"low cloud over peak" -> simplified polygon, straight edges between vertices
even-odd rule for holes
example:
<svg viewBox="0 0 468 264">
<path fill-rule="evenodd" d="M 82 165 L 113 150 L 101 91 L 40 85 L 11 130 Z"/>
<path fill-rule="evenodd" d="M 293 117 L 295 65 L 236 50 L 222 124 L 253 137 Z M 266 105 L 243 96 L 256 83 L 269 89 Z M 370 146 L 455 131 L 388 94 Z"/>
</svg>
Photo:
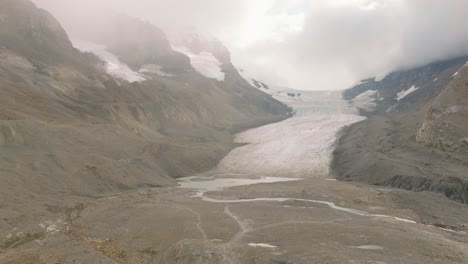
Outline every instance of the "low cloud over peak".
<svg viewBox="0 0 468 264">
<path fill-rule="evenodd" d="M 267 0 L 250 1 L 212 0 L 193 1 L 189 0 L 145 0 L 136 2 L 128 0 L 84 0 L 79 2 L 58 0 L 34 0 L 38 5 L 47 9 L 57 16 L 72 35 L 82 35 L 104 21 L 106 16 L 112 13 L 122 13 L 143 18 L 161 27 L 167 32 L 172 32 L 188 27 L 194 27 L 201 31 L 217 36 L 231 49 L 234 62 L 269 83 L 299 89 L 317 90 L 326 89 L 343 89 L 360 79 L 384 74 L 396 70 L 414 67 L 436 61 L 468 54 L 468 19 L 465 14 L 468 9 L 468 1 L 462 0 L 439 1 L 441 0 L 298 0 L 291 1 Z"/>
</svg>

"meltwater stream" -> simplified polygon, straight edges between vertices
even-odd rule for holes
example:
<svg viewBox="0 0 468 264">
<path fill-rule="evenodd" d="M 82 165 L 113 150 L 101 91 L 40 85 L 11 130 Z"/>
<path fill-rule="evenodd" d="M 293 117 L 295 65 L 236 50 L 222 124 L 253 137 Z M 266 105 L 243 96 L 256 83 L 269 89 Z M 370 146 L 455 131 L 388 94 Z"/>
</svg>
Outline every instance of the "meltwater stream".
<svg viewBox="0 0 468 264">
<path fill-rule="evenodd" d="M 197 191 L 192 197 L 201 199 L 206 202 L 230 204 L 237 203 L 264 202 L 275 202 L 298 201 L 325 205 L 332 209 L 357 215 L 370 217 L 391 219 L 402 222 L 411 223 L 415 223 L 417 222 L 407 219 L 379 214 L 374 214 L 354 209 L 339 206 L 334 203 L 326 201 L 294 198 L 264 198 L 242 199 L 217 199 L 208 197 L 204 194 L 211 191 L 220 191 L 230 187 L 243 186 L 257 184 L 297 181 L 302 179 L 296 178 L 264 177 L 257 179 L 222 178 L 187 177 L 182 179 L 179 186 L 180 188 L 193 189 Z"/>
</svg>

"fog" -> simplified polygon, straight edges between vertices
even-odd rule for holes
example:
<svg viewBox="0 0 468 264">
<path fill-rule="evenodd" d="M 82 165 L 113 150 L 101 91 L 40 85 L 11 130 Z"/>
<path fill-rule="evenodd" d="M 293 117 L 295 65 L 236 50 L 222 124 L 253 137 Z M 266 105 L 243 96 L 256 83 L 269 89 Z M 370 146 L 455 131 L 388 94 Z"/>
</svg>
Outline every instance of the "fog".
<svg viewBox="0 0 468 264">
<path fill-rule="evenodd" d="M 48 10 L 57 17 L 73 38 L 89 38 L 99 33 L 99 28 L 105 25 L 112 14 L 125 14 L 138 17 L 159 26 L 170 35 L 189 29 L 217 37 L 230 49 L 235 66 L 245 69 L 269 84 L 307 90 L 330 90 L 343 89 L 362 79 L 374 76 L 380 76 L 395 70 L 409 68 L 444 59 L 468 54 L 468 20 L 466 13 L 468 1 L 464 0 L 297 0 L 290 1 L 272 0 L 141 0 L 137 1 L 125 0 L 33 0 L 37 5 Z"/>
</svg>

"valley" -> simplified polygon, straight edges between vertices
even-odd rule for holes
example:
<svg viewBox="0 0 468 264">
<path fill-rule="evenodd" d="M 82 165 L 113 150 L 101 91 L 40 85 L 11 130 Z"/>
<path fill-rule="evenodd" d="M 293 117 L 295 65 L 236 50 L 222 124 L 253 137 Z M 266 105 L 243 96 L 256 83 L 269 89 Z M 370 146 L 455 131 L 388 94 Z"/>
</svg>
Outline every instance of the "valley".
<svg viewBox="0 0 468 264">
<path fill-rule="evenodd" d="M 34 241 L 21 246 L 20 251 L 12 250 L 1 256 L 17 264 L 32 259 L 55 263 L 117 263 L 429 263 L 466 263 L 468 248 L 468 234 L 462 230 L 450 230 L 437 227 L 431 221 L 465 221 L 468 209 L 436 194 L 410 192 L 331 180 L 328 168 L 337 133 L 342 127 L 363 119 L 335 92 L 306 92 L 302 98 L 288 101 L 298 115 L 286 120 L 237 134 L 236 141 L 243 144 L 229 153 L 215 169 L 192 177 L 179 179 L 179 185 L 174 187 L 142 188 L 137 191 L 123 191 L 96 199 L 76 199 L 77 205 L 69 211 L 69 215 L 49 220 L 41 233 L 39 223 L 37 228 L 42 236 Z M 427 203 L 438 203 L 443 210 L 415 211 L 397 201 L 395 197 L 409 201 L 423 200 Z M 278 95 L 277 99 L 286 100 L 290 97 Z M 284 147 L 294 148 L 296 155 L 289 155 L 292 150 Z"/>
<path fill-rule="evenodd" d="M 211 15 L 188 21 L 188 26 L 208 18 L 210 32 L 217 25 L 229 42 L 175 24 L 194 14 L 198 7 L 187 8 L 188 2 L 165 6 L 161 10 L 151 7 L 156 1 L 121 6 L 112 1 L 112 10 L 101 0 L 103 11 L 94 2 L 72 10 L 61 5 L 62 1 L 36 0 L 0 0 L 0 264 L 261 264 L 468 264 L 468 185 L 467 181 L 468 125 L 468 58 L 463 50 L 419 54 L 419 49 L 401 50 L 400 41 L 393 47 L 390 43 L 406 34 L 391 34 L 388 44 L 360 37 L 354 46 L 346 40 L 354 35 L 352 22 L 336 36 L 328 35 L 311 41 L 303 38 L 318 33 L 308 21 L 302 1 L 286 7 L 279 3 L 251 11 L 247 2 L 239 13 L 256 18 L 220 25 Z M 391 7 L 372 2 L 345 4 L 334 4 L 316 7 L 370 14 Z M 231 6 L 242 1 L 218 1 L 212 6 L 239 15 Z M 154 24 L 166 10 L 173 10 L 162 29 Z M 345 84 L 370 75 L 379 76 L 362 80 L 344 91 Z M 141 15 L 129 11 L 137 6 L 147 14 Z M 358 52 L 367 44 L 382 47 Z M 399 62 L 405 53 L 412 62 Z M 59 20 L 42 5 L 52 8 Z M 356 20 L 362 28 L 367 20 Z M 328 40 L 334 43 L 314 46 Z M 297 15 L 284 17 L 283 12 Z M 262 21 L 261 28 L 252 27 Z"/>
</svg>

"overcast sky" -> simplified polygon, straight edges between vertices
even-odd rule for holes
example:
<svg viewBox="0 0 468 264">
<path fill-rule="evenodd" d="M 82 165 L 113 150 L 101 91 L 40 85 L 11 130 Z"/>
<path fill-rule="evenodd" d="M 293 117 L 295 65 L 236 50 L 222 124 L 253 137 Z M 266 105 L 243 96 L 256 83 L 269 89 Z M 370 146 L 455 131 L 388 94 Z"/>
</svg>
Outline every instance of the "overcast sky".
<svg viewBox="0 0 468 264">
<path fill-rule="evenodd" d="M 382 75 L 394 70 L 413 67 L 451 57 L 468 54 L 468 0 L 462 0 L 137 0 L 33 0 L 37 5 L 50 11 L 59 19 L 71 35 L 79 36 L 83 28 L 91 28 L 112 13 L 122 13 L 143 18 L 162 28 L 167 32 L 172 32 L 189 27 L 220 38 L 231 51 L 235 65 L 246 69 L 259 78 L 272 85 L 286 86 L 297 89 L 314 90 L 343 89 L 364 78 Z"/>
</svg>

